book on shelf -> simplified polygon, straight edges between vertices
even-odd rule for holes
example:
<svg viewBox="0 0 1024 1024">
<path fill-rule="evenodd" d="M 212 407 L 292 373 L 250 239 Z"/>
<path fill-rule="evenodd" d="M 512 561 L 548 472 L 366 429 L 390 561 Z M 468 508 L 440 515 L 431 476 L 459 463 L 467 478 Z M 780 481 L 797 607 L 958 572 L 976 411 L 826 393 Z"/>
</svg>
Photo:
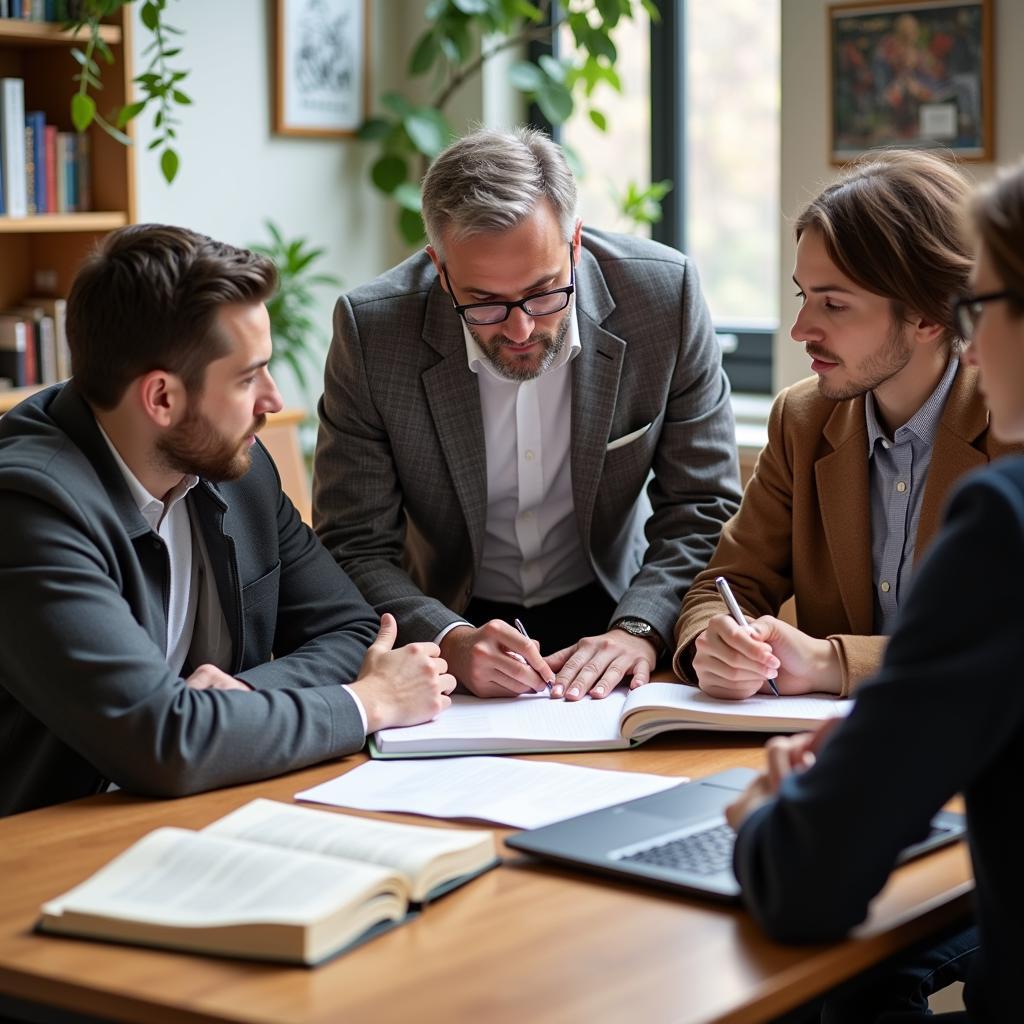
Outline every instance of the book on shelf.
<svg viewBox="0 0 1024 1024">
<path fill-rule="evenodd" d="M 91 139 L 89 135 L 58 131 L 56 126 L 47 124 L 44 111 L 24 111 L 24 81 L 18 78 L 0 78 L 0 214 L 21 217 L 34 214 L 83 212 L 92 209 Z"/>
<path fill-rule="evenodd" d="M 70 353 L 67 341 L 66 324 L 66 302 L 64 298 L 44 296 L 29 296 L 22 301 L 21 307 L 32 309 L 34 317 L 52 320 L 52 326 L 43 329 L 50 339 L 53 355 L 54 376 L 50 380 L 45 373 L 42 383 L 47 384 L 67 379 L 71 374 Z M 45 365 L 50 361 L 48 357 L 42 360 Z"/>
<path fill-rule="evenodd" d="M 25 362 L 27 346 L 25 321 L 20 318 L 0 314 L 0 379 L 6 387 L 22 386 L 25 376 Z"/>
<path fill-rule="evenodd" d="M 0 78 L 0 158 L 3 168 L 5 212 L 7 216 L 22 217 L 27 216 L 27 197 L 25 135 L 24 85 L 21 78 Z"/>
<path fill-rule="evenodd" d="M 617 689 L 601 700 L 589 698 L 573 702 L 552 699 L 545 693 L 486 699 L 456 693 L 449 708 L 433 721 L 421 725 L 377 731 L 371 739 L 370 754 L 376 758 L 621 749 L 635 746 L 663 732 L 689 730 L 748 731 L 774 733 L 805 731 L 828 719 L 846 716 L 854 702 L 822 694 L 776 697 L 759 695 L 744 701 L 720 700 L 682 683 L 652 683 L 634 690 Z"/>
<path fill-rule="evenodd" d="M 213 954 L 314 965 L 401 923 L 425 904 L 498 864 L 493 833 L 397 824 L 256 799 L 200 831 L 164 827 L 149 833 L 80 885 L 42 906 L 40 931 Z"/>
</svg>

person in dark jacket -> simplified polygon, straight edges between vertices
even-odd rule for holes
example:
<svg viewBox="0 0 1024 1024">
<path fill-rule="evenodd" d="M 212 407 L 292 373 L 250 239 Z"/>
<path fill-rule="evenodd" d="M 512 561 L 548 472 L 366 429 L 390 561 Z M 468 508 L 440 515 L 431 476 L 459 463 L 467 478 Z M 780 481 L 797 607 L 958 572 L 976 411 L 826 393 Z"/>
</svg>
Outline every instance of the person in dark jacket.
<svg viewBox="0 0 1024 1024">
<path fill-rule="evenodd" d="M 391 650 L 397 631 L 393 617 L 376 615 L 284 496 L 276 468 L 255 434 L 282 402 L 268 368 L 272 342 L 265 302 L 276 289 L 276 270 L 269 260 L 180 228 L 141 224 L 112 233 L 74 279 L 66 320 L 74 377 L 21 402 L 0 424 L 0 816 L 103 791 L 111 783 L 150 796 L 172 796 L 262 778 L 360 749 L 369 730 L 426 721 L 447 706 L 455 682 L 432 643 Z"/>
</svg>

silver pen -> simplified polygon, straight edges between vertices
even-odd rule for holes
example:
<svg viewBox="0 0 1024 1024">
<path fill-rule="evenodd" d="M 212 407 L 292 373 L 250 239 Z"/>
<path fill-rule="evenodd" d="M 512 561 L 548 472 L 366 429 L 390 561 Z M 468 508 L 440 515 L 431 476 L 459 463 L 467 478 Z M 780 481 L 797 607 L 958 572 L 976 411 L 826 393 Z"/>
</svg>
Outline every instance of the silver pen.
<svg viewBox="0 0 1024 1024">
<path fill-rule="evenodd" d="M 715 584 L 732 617 L 740 626 L 745 628 L 749 625 L 726 579 L 719 575 L 715 580 Z M 767 682 L 772 692 L 776 697 L 780 696 L 774 678 L 767 678 Z"/>
<path fill-rule="evenodd" d="M 519 618 L 514 618 L 514 626 L 528 641 L 531 640 L 522 622 Z M 509 652 L 518 660 L 519 660 L 526 665 L 530 664 L 522 656 L 515 652 Z M 550 690 L 551 686 L 551 682 L 546 680 L 545 681 L 545 686 Z"/>
</svg>

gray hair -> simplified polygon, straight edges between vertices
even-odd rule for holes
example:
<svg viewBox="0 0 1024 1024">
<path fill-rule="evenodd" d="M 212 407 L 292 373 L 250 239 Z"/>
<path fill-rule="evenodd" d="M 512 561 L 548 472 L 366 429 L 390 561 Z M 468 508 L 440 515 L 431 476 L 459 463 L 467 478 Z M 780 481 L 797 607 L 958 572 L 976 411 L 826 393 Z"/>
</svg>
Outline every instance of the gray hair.
<svg viewBox="0 0 1024 1024">
<path fill-rule="evenodd" d="M 428 171 L 423 182 L 422 213 L 429 242 L 442 258 L 441 236 L 456 241 L 481 233 L 505 231 L 516 227 L 532 214 L 542 199 L 547 199 L 554 209 L 565 241 L 571 241 L 574 229 L 577 194 L 576 182 L 561 148 L 540 131 L 523 126 L 507 132 L 481 128 L 458 140 L 441 153 Z"/>
</svg>

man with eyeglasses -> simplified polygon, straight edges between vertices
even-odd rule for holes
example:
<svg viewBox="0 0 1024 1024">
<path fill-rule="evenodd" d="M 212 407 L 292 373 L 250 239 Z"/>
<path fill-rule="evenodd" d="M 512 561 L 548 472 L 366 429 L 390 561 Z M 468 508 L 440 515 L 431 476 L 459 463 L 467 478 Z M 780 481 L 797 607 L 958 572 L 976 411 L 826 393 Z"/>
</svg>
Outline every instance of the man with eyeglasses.
<svg viewBox="0 0 1024 1024">
<path fill-rule="evenodd" d="M 321 538 L 372 604 L 397 616 L 401 641 L 437 641 L 450 670 L 468 691 L 484 697 L 550 690 L 555 698 L 605 697 L 623 680 L 644 684 L 668 643 L 681 596 L 710 553 L 739 496 L 734 427 L 717 343 L 692 265 L 682 255 L 650 241 L 584 230 L 576 216 L 576 186 L 561 149 L 538 132 L 521 129 L 509 133 L 481 130 L 461 139 L 439 156 L 424 180 L 423 213 L 430 243 L 424 252 L 339 300 L 327 368 L 314 482 L 315 523 Z"/>
</svg>

